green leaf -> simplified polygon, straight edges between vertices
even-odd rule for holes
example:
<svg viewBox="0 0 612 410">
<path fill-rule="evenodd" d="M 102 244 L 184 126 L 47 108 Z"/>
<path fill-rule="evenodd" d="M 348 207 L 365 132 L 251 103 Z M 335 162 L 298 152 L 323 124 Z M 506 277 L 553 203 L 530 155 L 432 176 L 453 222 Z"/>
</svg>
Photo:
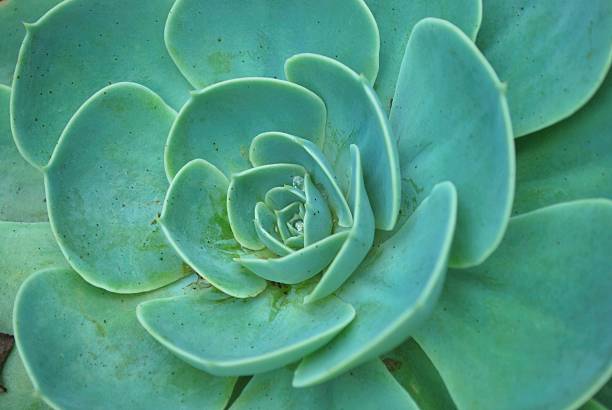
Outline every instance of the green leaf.
<svg viewBox="0 0 612 410">
<path fill-rule="evenodd" d="M 149 333 L 174 354 L 194 366 L 217 376 L 248 375 L 264 372 L 281 367 L 296 361 L 327 343 L 353 319 L 355 312 L 351 306 L 332 296 L 317 304 L 304 305 L 293 289 L 288 296 L 278 289 L 271 288 L 258 297 L 244 300 L 232 299 L 216 302 L 211 302 L 197 295 L 155 300 L 141 304 L 138 308 L 138 318 Z"/>
<path fill-rule="evenodd" d="M 253 168 L 232 175 L 228 190 L 227 201 L 227 210 L 229 221 L 235 238 L 243 247 L 259 251 L 263 246 L 257 235 L 253 222 L 256 203 L 264 201 L 266 192 L 275 187 L 292 184 L 294 177 L 303 177 L 305 172 L 304 168 L 298 165 L 280 163 Z"/>
<path fill-rule="evenodd" d="M 304 206 L 305 210 L 305 214 L 303 220 L 304 247 L 310 245 L 323 239 L 332 233 L 332 217 L 325 197 L 323 196 L 310 177 L 310 174 L 306 174 L 304 184 L 306 199 Z"/>
<path fill-rule="evenodd" d="M 383 355 L 382 359 L 387 368 L 396 379 L 413 398 L 420 410 L 448 410 L 457 409 L 439 373 L 431 361 L 417 343 L 413 339 L 409 339 L 393 350 Z"/>
<path fill-rule="evenodd" d="M 328 115 L 325 140 L 320 145 L 324 154 L 331 163 L 343 191 L 348 193 L 351 174 L 351 157 L 349 147 L 353 143 L 359 147 L 362 157 L 365 186 L 373 209 L 377 229 L 392 230 L 397 220 L 401 197 L 399 163 L 396 140 L 391 136 L 388 122 L 375 93 L 367 80 L 336 60 L 315 54 L 299 54 L 288 59 L 285 65 L 286 76 L 291 81 L 306 87 L 320 96 L 326 104 Z"/>
<path fill-rule="evenodd" d="M 26 280 L 18 293 L 15 309 L 15 333 L 17 345 L 33 384 L 49 404 L 56 408 L 70 409 L 93 408 L 133 409 L 140 408 L 169 408 L 173 409 L 222 408 L 230 397 L 235 379 L 213 377 L 190 366 L 175 357 L 146 333 L 137 320 L 135 312 L 137 305 L 147 300 L 181 294 L 191 278 L 155 292 L 138 295 L 117 295 L 90 286 L 71 270 L 47 270 L 35 274 Z"/>
<path fill-rule="evenodd" d="M 307 51 L 326 55 L 341 61 L 366 77 L 373 83 L 378 70 L 379 36 L 375 20 L 362 0 L 317 0 L 301 1 L 251 0 L 247 2 L 228 2 L 224 0 L 178 0 L 173 8 L 167 22 L 165 35 L 167 47 L 178 67 L 197 89 L 216 82 L 233 78 L 256 76 L 282 78 L 284 61 L 294 54 Z"/>
<path fill-rule="evenodd" d="M 22 153 L 28 161 L 40 167 L 47 164 L 62 131 L 75 111 L 93 94 L 104 86 L 120 81 L 129 81 L 142 84 L 154 90 L 175 108 L 180 107 L 187 98 L 189 86 L 173 63 L 166 51 L 163 42 L 163 26 L 173 0 L 154 0 L 143 2 L 139 0 L 108 0 L 102 1 L 72 0 L 62 2 L 34 24 L 26 26 L 27 32 L 15 71 L 12 101 L 13 131 Z"/>
<path fill-rule="evenodd" d="M 75 115 L 64 131 L 50 163 L 44 170 L 50 221 L 59 244 L 71 265 L 84 279 L 98 287 L 121 293 L 132 293 L 155 289 L 184 276 L 182 262 L 165 239 L 160 227 L 156 222 L 168 184 L 164 172 L 162 155 L 165 139 L 176 114 L 156 94 L 142 86 L 131 83 L 119 83 L 103 89 L 86 102 Z"/>
<path fill-rule="evenodd" d="M 291 384 L 292 371 L 286 368 L 263 374 L 254 376 L 230 410 L 252 410 L 285 409 L 305 410 L 318 409 L 356 409 L 365 410 L 396 409 L 417 410 L 418 408 L 410 396 L 391 376 L 380 361 L 376 360 L 355 369 L 325 384 L 308 388 L 293 388 Z"/>
<path fill-rule="evenodd" d="M 304 359 L 297 368 L 293 384 L 297 387 L 309 386 L 329 380 L 354 367 L 392 349 L 406 339 L 423 320 L 427 318 L 436 303 L 444 281 L 446 262 L 454 231 L 456 210 L 456 193 L 452 184 L 447 181 L 436 186 L 411 217 L 395 234 L 380 247 L 374 247 L 366 259 L 340 290 L 338 296 L 356 309 L 356 318 L 346 329 L 326 346 Z"/>
<path fill-rule="evenodd" d="M 467 34 L 471 39 L 475 39 L 481 22 L 482 12 L 481 0 L 365 0 L 376 19 L 380 33 L 380 69 L 374 87 L 380 98 L 386 111 L 389 111 L 393 103 L 393 98 L 402 60 L 410 34 L 415 24 L 422 19 L 428 17 L 436 17 L 451 22 Z"/>
<path fill-rule="evenodd" d="M 43 179 L 42 173 L 24 160 L 18 150 L 13 139 L 10 124 L 9 110 L 10 88 L 0 85 L 0 220 L 27 222 L 47 221 L 47 215 Z M 0 5 L 0 14 L 3 10 L 2 7 L 8 7 Z"/>
<path fill-rule="evenodd" d="M 5 0 L 0 3 L 0 83 L 10 85 L 13 78 L 13 74 L 17 60 L 19 50 L 26 32 L 23 22 L 31 22 L 37 19 L 43 14 L 62 0 Z"/>
<path fill-rule="evenodd" d="M 5 410 L 50 410 L 51 408 L 44 402 L 39 393 L 35 390 L 23 365 L 23 363 L 15 346 L 6 361 L 2 369 L 2 375 L 0 383 L 6 388 L 6 393 L 0 393 L 0 407 Z"/>
<path fill-rule="evenodd" d="M 516 140 L 517 164 L 517 185 L 513 213 L 523 213 L 545 206 L 566 201 L 594 197 L 603 197 L 612 198 L 612 114 L 612 73 L 607 78 L 595 96 L 578 112 L 562 122 L 539 132 L 532 137 Z"/>
<path fill-rule="evenodd" d="M 308 246 L 306 246 L 290 254 L 282 257 L 271 259 L 265 259 L 254 256 L 244 256 L 236 259 L 236 261 L 253 272 L 257 275 L 267 280 L 287 284 L 296 284 L 306 280 L 316 275 L 324 269 L 334 259 L 349 235 L 349 231 L 340 231 Z M 290 246 L 290 241 L 285 243 Z"/>
<path fill-rule="evenodd" d="M 595 399 L 591 399 L 582 405 L 579 409 L 580 410 L 609 410 L 605 406 L 600 403 Z"/>
<path fill-rule="evenodd" d="M 608 408 L 612 410 L 612 377 L 595 395 L 596 400 Z"/>
<path fill-rule="evenodd" d="M 278 231 L 277 223 L 277 219 L 274 213 L 262 202 L 258 202 L 255 207 L 255 214 L 254 223 L 256 232 L 259 239 L 266 248 L 280 256 L 284 256 L 293 252 L 294 250 L 284 244 L 282 239 Z"/>
<path fill-rule="evenodd" d="M 407 201 L 414 195 L 417 202 L 426 196 L 434 185 L 441 181 L 449 180 L 456 186 L 458 197 L 457 226 L 449 263 L 453 266 L 470 266 L 479 264 L 494 250 L 502 237 L 510 214 L 514 188 L 514 152 L 510 120 L 502 86 L 492 69 L 469 38 L 455 26 L 442 20 L 429 18 L 421 21 L 415 26 L 407 47 L 390 116 L 390 121 L 395 134 L 399 139 L 399 153 L 401 160 L 403 187 Z"/>
<path fill-rule="evenodd" d="M 226 201 L 229 182 L 225 176 L 211 164 L 201 159 L 191 161 L 181 169 L 172 182 L 166 196 L 161 216 L 159 220 L 164 232 L 178 254 L 201 276 L 217 288 L 233 297 L 248 297 L 257 295 L 266 287 L 265 281 L 254 275 L 232 260 L 242 252 L 232 233 L 227 215 Z"/>
<path fill-rule="evenodd" d="M 170 179 L 190 160 L 200 158 L 207 160 L 218 168 L 229 178 L 231 174 L 251 167 L 248 156 L 251 140 L 258 134 L 272 130 L 285 132 L 317 142 L 323 138 L 325 126 L 326 112 L 325 106 L 321 99 L 310 91 L 293 83 L 267 78 L 245 78 L 226 81 L 192 93 L 192 97 L 180 112 L 169 136 L 165 156 L 166 172 Z"/>
<path fill-rule="evenodd" d="M 372 246 L 375 228 L 374 223 L 374 217 L 364 185 L 361 157 L 357 146 L 351 144 L 350 148 L 352 157 L 352 170 L 350 199 L 354 220 L 353 224 L 348 232 L 348 236 L 332 262 L 323 274 L 313 291 L 305 299 L 305 303 L 311 303 L 333 293 L 345 282 L 365 258 Z"/>
<path fill-rule="evenodd" d="M 328 197 L 329 205 L 335 212 L 340 226 L 351 227 L 352 219 L 350 210 L 337 181 L 331 165 L 325 156 L 315 144 L 308 140 L 279 132 L 267 132 L 259 135 L 253 139 L 249 152 L 250 160 L 254 167 L 276 163 L 289 163 L 301 165 L 311 174 L 315 182 L 322 185 Z"/>
<path fill-rule="evenodd" d="M 446 285 L 433 315 L 417 332 L 415 337 L 439 371 L 458 407 L 474 409 L 575 408 L 590 397 L 612 374 L 612 329 L 606 325 L 612 315 L 612 278 L 610 274 L 612 241 L 612 200 L 584 200 L 556 205 L 512 218 L 503 241 L 495 252 L 481 265 L 475 268 L 448 272 Z"/>
<path fill-rule="evenodd" d="M 603 80 L 612 60 L 612 3 L 608 0 L 590 0 L 587 5 L 579 0 L 546 1 L 504 0 L 484 0 L 484 17 L 477 41 L 478 45 L 497 72 L 502 81 L 508 84 L 508 100 L 515 136 L 519 137 L 551 125 L 571 115 L 591 98 Z"/>
<path fill-rule="evenodd" d="M 49 223 L 24 223 L 0 221 L 0 332 L 7 333 L 13 333 L 12 319 L 13 305 L 17 291 L 22 282 L 33 272 L 42 269 L 53 267 L 68 267 L 67 263 L 55 241 Z"/>
</svg>

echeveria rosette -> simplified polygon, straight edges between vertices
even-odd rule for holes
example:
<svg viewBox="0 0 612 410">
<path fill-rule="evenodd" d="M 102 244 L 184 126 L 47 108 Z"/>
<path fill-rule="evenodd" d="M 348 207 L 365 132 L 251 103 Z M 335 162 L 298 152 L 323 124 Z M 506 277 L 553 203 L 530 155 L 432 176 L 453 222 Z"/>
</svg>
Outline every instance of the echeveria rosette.
<svg viewBox="0 0 612 410">
<path fill-rule="evenodd" d="M 27 27 L 11 89 L 0 87 L 3 183 L 0 213 L 2 288 L 2 332 L 15 333 L 20 355 L 9 356 L 2 378 L 10 393 L 0 396 L 2 407 L 45 406 L 40 399 L 58 408 L 223 408 L 230 402 L 233 408 L 564 408 L 582 405 L 611 373 L 612 334 L 603 324 L 611 314 L 609 257 L 612 205 L 610 199 L 610 80 L 604 81 L 612 54 L 612 6 L 603 0 L 586 7 L 571 0 L 560 6 L 547 2 L 444 1 L 414 2 L 359 0 L 298 2 L 254 1 L 239 5 L 227 1 L 157 0 L 151 2 L 67 0 Z M 35 19 L 47 5 L 0 1 L 1 29 L 6 31 L 0 75 L 12 72 L 21 19 Z M 514 137 L 543 129 L 517 141 L 515 217 L 510 218 L 515 182 Z M 589 406 L 607 404 L 606 389 Z"/>
</svg>

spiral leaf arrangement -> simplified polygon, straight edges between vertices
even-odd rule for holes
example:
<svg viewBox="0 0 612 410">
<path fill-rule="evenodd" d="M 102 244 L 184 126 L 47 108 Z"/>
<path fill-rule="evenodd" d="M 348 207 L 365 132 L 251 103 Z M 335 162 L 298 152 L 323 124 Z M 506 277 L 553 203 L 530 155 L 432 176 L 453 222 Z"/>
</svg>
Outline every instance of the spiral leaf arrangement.
<svg viewBox="0 0 612 410">
<path fill-rule="evenodd" d="M 5 184 L 0 188 L 0 285 L 0 331 L 14 334 L 19 355 L 11 355 L 5 365 L 9 394 L 0 395 L 0 407 L 51 406 L 55 408 L 266 408 L 515 409 L 576 407 L 590 398 L 612 372 L 612 331 L 603 324 L 612 313 L 609 247 L 612 218 L 609 165 L 612 94 L 608 72 L 612 56 L 612 7 L 608 0 L 595 0 L 586 8 L 574 0 L 555 7 L 546 2 L 351 0 L 276 1 L 126 0 L 0 0 L 0 54 L 11 57 L 0 62 L 0 98 L 0 165 Z M 537 46 L 524 48 L 525 38 Z M 21 28 L 20 20 L 36 21 Z"/>
</svg>

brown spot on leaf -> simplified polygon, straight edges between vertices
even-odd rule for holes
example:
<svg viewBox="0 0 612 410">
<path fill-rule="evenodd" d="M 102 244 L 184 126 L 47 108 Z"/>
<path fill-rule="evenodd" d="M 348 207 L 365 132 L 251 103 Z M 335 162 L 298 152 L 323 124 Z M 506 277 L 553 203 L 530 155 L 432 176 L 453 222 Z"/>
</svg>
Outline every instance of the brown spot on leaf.
<svg viewBox="0 0 612 410">
<path fill-rule="evenodd" d="M 12 335 L 4 333 L 0 333 L 0 375 L 4 364 L 14 345 L 14 338 Z M 0 393 L 4 393 L 8 390 L 4 386 L 0 384 Z"/>
<path fill-rule="evenodd" d="M 383 359 L 383 362 L 387 368 L 390 372 L 394 372 L 400 369 L 402 365 L 403 364 L 399 361 L 391 358 L 387 358 Z"/>
</svg>

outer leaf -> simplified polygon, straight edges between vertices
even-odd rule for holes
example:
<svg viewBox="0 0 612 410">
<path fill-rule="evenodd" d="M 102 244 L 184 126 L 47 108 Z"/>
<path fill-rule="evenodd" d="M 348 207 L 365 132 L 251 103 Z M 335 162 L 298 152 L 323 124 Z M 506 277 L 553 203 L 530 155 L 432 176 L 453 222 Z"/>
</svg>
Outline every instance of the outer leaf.
<svg viewBox="0 0 612 410">
<path fill-rule="evenodd" d="M 7 333 L 13 333 L 12 320 L 12 313 L 15 296 L 20 285 L 31 273 L 41 269 L 52 267 L 68 267 L 67 263 L 56 243 L 48 223 L 21 223 L 0 221 L 0 332 Z"/>
<path fill-rule="evenodd" d="M 517 156 L 517 189 L 513 213 L 523 213 L 545 206 L 565 201 L 593 197 L 603 197 L 612 198 L 612 114 L 612 74 L 610 74 L 593 99 L 577 113 L 564 121 L 537 133 L 531 138 L 520 139 L 516 142 Z"/>
<path fill-rule="evenodd" d="M 5 0 L 0 3 L 0 83 L 10 85 L 13 78 L 13 74 L 17 60 L 19 49 L 26 33 L 23 22 L 31 22 L 37 19 L 45 12 L 62 0 Z"/>
<path fill-rule="evenodd" d="M 174 107 L 180 107 L 187 98 L 188 85 L 172 62 L 163 45 L 163 25 L 173 0 L 149 0 L 144 3 L 140 0 L 69 0 L 60 3 L 34 24 L 26 26 L 27 34 L 21 49 L 13 83 L 12 109 L 13 131 L 22 153 L 28 161 L 40 167 L 46 165 L 62 131 L 75 111 L 95 92 L 106 85 L 120 81 L 130 81 L 143 84 L 158 93 Z"/>
<path fill-rule="evenodd" d="M 258 134 L 272 130 L 285 132 L 317 142 L 323 139 L 326 115 L 325 106 L 319 97 L 307 89 L 285 81 L 266 78 L 246 78 L 226 81 L 193 93 L 189 101 L 181 110 L 169 136 L 165 155 L 166 173 L 171 180 L 179 169 L 192 159 L 202 158 L 210 162 L 218 168 L 229 178 L 232 173 L 242 171 L 251 167 L 248 156 L 250 141 Z"/>
<path fill-rule="evenodd" d="M 16 348 L 14 347 L 2 369 L 2 385 L 8 390 L 4 393 L 0 394 L 0 408 L 7 410 L 47 410 L 51 409 L 44 401 L 38 392 L 34 388 L 27 374 Z"/>
<path fill-rule="evenodd" d="M 363 74 L 373 83 L 378 70 L 379 36 L 375 20 L 362 0 L 312 0 L 306 1 L 251 0 L 247 2 L 228 2 L 224 0 L 178 0 L 173 8 L 167 22 L 165 35 L 168 49 L 179 68 L 195 87 L 200 88 L 222 80 L 248 76 L 282 77 L 284 61 L 292 55 L 302 52 L 314 52 L 337 59 Z"/>
<path fill-rule="evenodd" d="M 182 293 L 188 281 L 179 282 L 171 287 L 142 295 L 116 295 L 90 286 L 73 272 L 65 270 L 48 270 L 32 275 L 22 286 L 17 296 L 14 321 L 17 345 L 35 387 L 52 407 L 67 409 L 98 408 L 131 409 L 168 408 L 177 409 L 222 408 L 230 397 L 235 379 L 212 377 L 185 364 L 153 340 L 139 324 L 134 313 L 136 305 L 146 300 Z"/>
<path fill-rule="evenodd" d="M 503 235 L 511 210 L 514 186 L 514 156 L 511 126 L 502 86 L 492 69 L 468 37 L 453 25 L 442 20 L 428 18 L 417 24 L 409 41 L 401 70 L 390 119 L 393 129 L 399 140 L 399 148 L 405 192 L 410 192 L 419 201 L 428 194 L 433 186 L 440 181 L 449 180 L 455 184 L 458 194 L 457 228 L 450 259 L 451 266 L 471 266 L 482 262 L 496 247 Z"/>
<path fill-rule="evenodd" d="M 0 220 L 31 222 L 47 221 L 47 214 L 42 173 L 33 167 L 22 158 L 15 145 L 10 128 L 9 108 L 10 88 L 0 85 Z M 8 7 L 0 5 L 0 17 L 4 7 Z"/>
<path fill-rule="evenodd" d="M 230 410 L 265 410 L 269 409 L 296 410 L 325 409 L 360 409 L 364 410 L 397 409 L 416 410 L 418 408 L 410 396 L 393 378 L 386 370 L 380 361 L 376 360 L 362 366 L 323 385 L 307 388 L 296 389 L 291 386 L 291 370 L 285 368 L 268 373 L 254 376 Z"/>
<path fill-rule="evenodd" d="M 612 60 L 612 3 L 607 0 L 591 0 L 586 7 L 584 2 L 577 0 L 484 0 L 484 17 L 477 41 L 478 45 L 504 82 L 508 83 L 508 101 L 513 122 L 514 134 L 518 137 L 538 130 L 553 124 L 572 114 L 590 99 L 603 80 Z"/>
<path fill-rule="evenodd" d="M 321 96 L 326 105 L 329 114 L 326 130 L 326 137 L 321 146 L 324 154 L 332 164 L 340 186 L 344 192 L 348 192 L 351 174 L 349 145 L 354 144 L 358 146 L 362 155 L 365 186 L 373 209 L 377 229 L 392 230 L 397 220 L 401 199 L 399 163 L 396 141 L 391 136 L 388 121 L 372 88 L 366 80 L 336 60 L 315 54 L 299 54 L 288 59 L 285 66 L 286 75 L 289 80 L 306 87 Z"/>
<path fill-rule="evenodd" d="M 227 215 L 226 204 L 229 181 L 219 170 L 205 160 L 193 160 L 180 170 L 167 192 L 161 216 L 159 221 L 167 237 L 179 255 L 200 275 L 217 288 L 232 296 L 239 297 L 254 296 L 262 291 L 266 285 L 265 281 L 257 277 L 232 260 L 243 252 L 234 238 Z"/>
<path fill-rule="evenodd" d="M 467 34 L 471 39 L 475 39 L 481 22 L 482 12 L 481 0 L 365 0 L 373 14 L 380 30 L 380 69 L 374 87 L 380 98 L 386 111 L 390 110 L 403 57 L 410 34 L 415 24 L 422 19 L 428 17 L 437 17 L 451 22 Z"/>
<path fill-rule="evenodd" d="M 393 348 L 406 339 L 420 322 L 428 316 L 436 303 L 444 281 L 446 262 L 454 231 L 456 210 L 456 193 L 451 183 L 446 182 L 437 186 L 406 223 L 382 247 L 374 248 L 360 267 L 340 290 L 338 296 L 353 306 L 357 312 L 355 320 L 333 341 L 301 362 L 296 371 L 293 385 L 297 387 L 310 386 L 330 379 Z"/>
<path fill-rule="evenodd" d="M 167 186 L 161 155 L 166 135 L 176 115 L 157 95 L 142 86 L 129 83 L 120 83 L 105 88 L 88 100 L 75 115 L 65 130 L 49 165 L 45 170 L 45 178 L 50 220 L 60 246 L 73 268 L 89 282 L 105 289 L 122 293 L 140 292 L 158 288 L 185 275 L 181 261 L 167 242 L 156 221 Z"/>
<path fill-rule="evenodd" d="M 278 289 L 270 289 L 258 297 L 246 300 L 229 299 L 216 302 L 209 301 L 197 295 L 155 300 L 141 304 L 138 308 L 138 318 L 147 331 L 174 354 L 194 366 L 217 376 L 238 375 L 249 375 L 264 372 L 284 366 L 297 360 L 327 343 L 355 317 L 355 310 L 350 306 L 333 296 L 315 305 L 304 305 L 297 294 L 284 295 Z"/>
<path fill-rule="evenodd" d="M 458 408 L 482 409 L 553 408 L 575 408 L 590 397 L 612 375 L 612 329 L 604 325 L 612 315 L 612 278 L 610 274 L 612 241 L 612 200 L 584 200 L 552 206 L 513 218 L 503 242 L 485 263 L 469 270 L 449 272 L 445 288 L 433 317 L 414 335 L 440 372 Z"/>
<path fill-rule="evenodd" d="M 413 339 L 409 339 L 392 351 L 383 356 L 383 362 L 391 373 L 402 386 L 413 398 L 420 410 L 438 410 L 443 409 L 448 410 L 457 409 L 439 373 L 431 361 L 417 343 Z"/>
</svg>

